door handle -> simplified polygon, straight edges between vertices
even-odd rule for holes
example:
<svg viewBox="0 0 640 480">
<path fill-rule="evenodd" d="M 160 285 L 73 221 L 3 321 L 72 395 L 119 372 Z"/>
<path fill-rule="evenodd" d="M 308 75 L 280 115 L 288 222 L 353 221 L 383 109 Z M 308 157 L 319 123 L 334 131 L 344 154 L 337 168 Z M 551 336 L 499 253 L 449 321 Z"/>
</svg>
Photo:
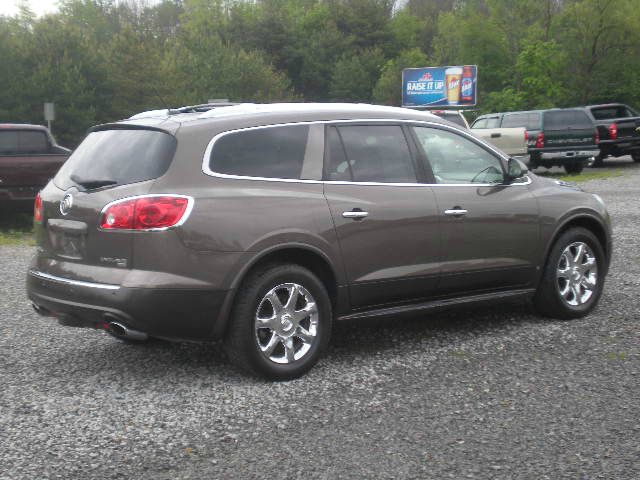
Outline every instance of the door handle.
<svg viewBox="0 0 640 480">
<path fill-rule="evenodd" d="M 501 137 L 501 133 L 492 133 L 491 136 L 491 138 L 499 138 Z"/>
<path fill-rule="evenodd" d="M 355 209 L 355 208 L 351 211 L 346 211 L 342 213 L 343 218 L 350 218 L 355 220 L 359 220 L 363 219 L 369 215 L 369 213 L 360 209 Z"/>
<path fill-rule="evenodd" d="M 465 209 L 463 209 L 459 207 L 455 207 L 452 209 L 445 210 L 444 214 L 448 216 L 451 216 L 458 217 L 466 215 L 469 212 Z"/>
</svg>

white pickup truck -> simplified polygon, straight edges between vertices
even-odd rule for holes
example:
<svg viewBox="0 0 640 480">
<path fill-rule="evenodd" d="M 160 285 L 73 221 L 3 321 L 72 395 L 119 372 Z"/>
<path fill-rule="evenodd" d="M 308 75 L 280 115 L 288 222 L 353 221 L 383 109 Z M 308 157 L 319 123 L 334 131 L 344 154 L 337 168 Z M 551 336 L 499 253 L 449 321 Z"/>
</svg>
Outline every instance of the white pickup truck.
<svg viewBox="0 0 640 480">
<path fill-rule="evenodd" d="M 525 127 L 509 127 L 497 128 L 500 124 L 500 115 L 493 117 L 488 115 L 479 118 L 472 124 L 471 131 L 474 135 L 492 144 L 510 156 L 518 159 L 527 164 L 529 161 L 527 142 L 527 133 Z"/>
</svg>

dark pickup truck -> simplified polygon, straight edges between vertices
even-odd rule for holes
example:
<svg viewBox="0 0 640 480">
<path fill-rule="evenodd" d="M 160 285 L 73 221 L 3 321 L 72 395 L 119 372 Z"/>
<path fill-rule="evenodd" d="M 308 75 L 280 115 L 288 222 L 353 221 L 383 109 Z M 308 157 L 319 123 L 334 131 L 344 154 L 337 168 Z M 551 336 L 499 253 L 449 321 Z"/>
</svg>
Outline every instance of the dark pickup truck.
<svg viewBox="0 0 640 480">
<path fill-rule="evenodd" d="M 524 127 L 526 131 L 527 146 L 530 157 L 529 168 L 561 166 L 570 174 L 579 174 L 599 153 L 597 131 L 587 114 L 582 109 L 574 108 L 572 109 L 556 109 L 499 113 L 480 116 L 474 123 L 471 128 L 503 128 Z M 486 123 L 481 127 L 481 121 Z"/>
<path fill-rule="evenodd" d="M 609 156 L 617 157 L 630 154 L 635 162 L 640 162 L 640 116 L 631 108 L 623 104 L 605 104 L 583 107 L 597 129 L 600 139 L 600 151 L 593 166 L 601 166 L 604 160 Z"/>
<path fill-rule="evenodd" d="M 29 211 L 33 208 L 34 201 L 37 194 L 55 174 L 71 153 L 69 149 L 57 145 L 53 137 L 47 128 L 38 125 L 18 124 L 0 124 L 0 210 Z"/>
</svg>

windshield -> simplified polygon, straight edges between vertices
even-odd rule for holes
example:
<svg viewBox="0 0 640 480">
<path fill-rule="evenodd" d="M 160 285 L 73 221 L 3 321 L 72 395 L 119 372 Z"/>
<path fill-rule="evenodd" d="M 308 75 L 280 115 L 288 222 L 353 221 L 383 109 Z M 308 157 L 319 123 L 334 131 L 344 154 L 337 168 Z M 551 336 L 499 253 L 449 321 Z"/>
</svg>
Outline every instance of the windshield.
<svg viewBox="0 0 640 480">
<path fill-rule="evenodd" d="M 95 188 L 99 186 L 128 184 L 157 178 L 167 171 L 176 149 L 176 139 L 170 134 L 152 130 L 140 130 L 113 129 L 90 133 L 65 163 L 54 179 L 55 185 L 64 190 L 76 185 L 82 185 L 88 188 Z"/>
</svg>

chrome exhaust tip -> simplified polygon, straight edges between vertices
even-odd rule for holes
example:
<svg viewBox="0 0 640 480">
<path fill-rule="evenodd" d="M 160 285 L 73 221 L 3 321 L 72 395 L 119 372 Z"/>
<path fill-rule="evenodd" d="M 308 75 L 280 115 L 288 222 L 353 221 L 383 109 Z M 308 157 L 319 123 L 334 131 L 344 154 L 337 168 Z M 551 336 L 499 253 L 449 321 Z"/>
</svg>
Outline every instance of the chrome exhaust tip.
<svg viewBox="0 0 640 480">
<path fill-rule="evenodd" d="M 115 336 L 132 340 L 137 341 L 144 341 L 148 339 L 148 334 L 140 331 L 130 329 L 124 325 L 118 322 L 112 321 L 108 323 L 108 332 Z"/>
</svg>

